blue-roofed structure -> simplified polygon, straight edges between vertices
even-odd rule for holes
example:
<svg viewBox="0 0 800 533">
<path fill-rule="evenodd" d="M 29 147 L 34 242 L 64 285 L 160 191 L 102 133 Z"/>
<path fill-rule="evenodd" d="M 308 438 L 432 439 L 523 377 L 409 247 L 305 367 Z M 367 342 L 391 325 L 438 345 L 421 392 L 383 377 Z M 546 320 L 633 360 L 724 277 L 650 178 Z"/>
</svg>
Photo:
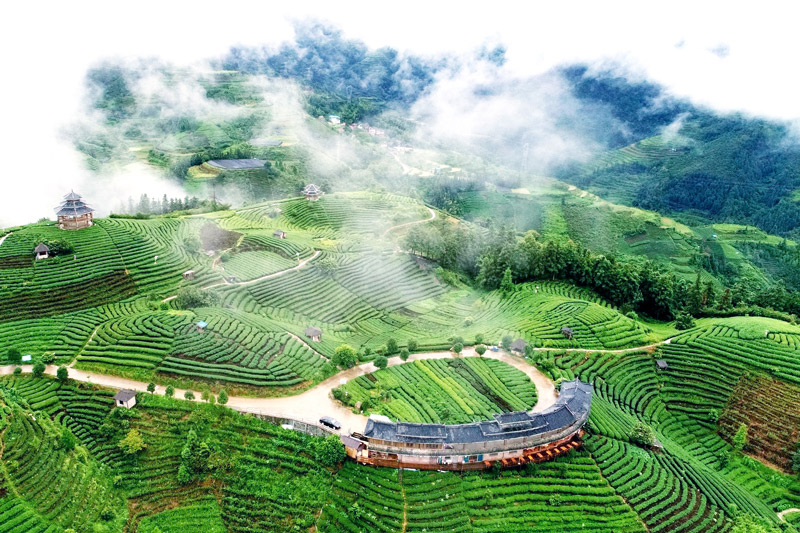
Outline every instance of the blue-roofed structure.
<svg viewBox="0 0 800 533">
<path fill-rule="evenodd" d="M 199 331 L 203 331 L 208 326 L 208 322 L 204 321 L 198 321 L 196 324 L 196 326 Z"/>
</svg>

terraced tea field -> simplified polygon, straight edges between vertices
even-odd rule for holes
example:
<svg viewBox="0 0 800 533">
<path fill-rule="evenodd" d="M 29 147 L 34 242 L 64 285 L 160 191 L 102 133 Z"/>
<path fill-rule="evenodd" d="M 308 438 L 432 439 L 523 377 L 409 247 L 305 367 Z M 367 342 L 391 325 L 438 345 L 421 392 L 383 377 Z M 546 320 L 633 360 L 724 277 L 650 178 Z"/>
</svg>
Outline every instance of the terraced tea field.
<svg viewBox="0 0 800 533">
<path fill-rule="evenodd" d="M 490 359 L 464 358 L 451 360 L 422 360 L 393 367 L 357 378 L 340 387 L 334 394 L 350 405 L 361 403 L 362 409 L 369 404 L 369 411 L 385 415 L 396 421 L 428 423 L 463 423 L 491 419 L 494 413 L 529 410 L 536 404 L 536 388 L 524 373 L 500 361 Z"/>
</svg>

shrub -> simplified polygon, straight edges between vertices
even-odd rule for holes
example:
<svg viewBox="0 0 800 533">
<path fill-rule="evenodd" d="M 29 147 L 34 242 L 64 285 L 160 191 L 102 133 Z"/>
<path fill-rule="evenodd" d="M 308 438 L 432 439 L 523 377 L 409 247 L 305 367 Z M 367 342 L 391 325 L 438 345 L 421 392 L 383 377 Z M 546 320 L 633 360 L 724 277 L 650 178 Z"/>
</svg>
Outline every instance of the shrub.
<svg viewBox="0 0 800 533">
<path fill-rule="evenodd" d="M 645 447 L 649 447 L 653 445 L 655 441 L 655 432 L 651 427 L 641 422 L 639 422 L 630 430 L 629 439 L 632 443 Z"/>
<path fill-rule="evenodd" d="M 223 405 L 227 404 L 228 400 L 228 395 L 225 389 L 221 389 L 218 395 L 218 404 Z"/>
<path fill-rule="evenodd" d="M 484 340 L 484 338 L 483 334 L 476 334 L 475 337 L 475 343 L 478 344 L 483 344 Z"/>
<path fill-rule="evenodd" d="M 695 327 L 694 318 L 689 314 L 685 312 L 681 312 L 676 315 L 675 327 L 679 330 L 684 330 L 689 329 Z"/>
<path fill-rule="evenodd" d="M 481 344 L 480 344 L 475 347 L 475 349 L 476 353 L 480 356 L 481 356 L 485 353 L 487 349 L 485 345 Z"/>
<path fill-rule="evenodd" d="M 401 360 L 406 361 L 407 361 L 410 355 L 410 353 L 408 349 L 403 348 L 403 349 L 400 350 L 400 356 Z"/>
<path fill-rule="evenodd" d="M 513 337 L 506 335 L 501 340 L 501 345 L 503 349 L 507 351 L 510 350 L 511 345 L 513 341 Z"/>
<path fill-rule="evenodd" d="M 21 367 L 16 367 L 13 372 L 14 375 L 19 375 L 23 372 L 22 371 Z"/>
<path fill-rule="evenodd" d="M 328 467 L 332 467 L 342 462 L 346 456 L 345 449 L 340 439 L 337 435 L 330 435 L 324 439 L 315 440 L 314 453 L 316 461 L 322 465 Z"/>
<path fill-rule="evenodd" d="M 146 445 L 143 440 L 140 433 L 135 429 L 130 429 L 125 438 L 118 443 L 118 447 L 122 449 L 125 454 L 130 455 L 135 454 L 144 449 Z"/>
<path fill-rule="evenodd" d="M 463 346 L 461 343 L 457 343 L 453 345 L 453 352 L 458 353 L 459 353 L 463 350 Z"/>
<path fill-rule="evenodd" d="M 390 338 L 387 340 L 386 349 L 386 353 L 389 354 L 394 354 L 398 352 L 398 346 L 397 342 L 394 338 Z"/>
<path fill-rule="evenodd" d="M 219 301 L 219 295 L 213 291 L 207 290 L 202 290 L 196 287 L 191 286 L 182 288 L 178 292 L 175 302 L 178 307 L 182 309 L 189 309 L 197 307 L 207 307 L 216 305 Z"/>
<path fill-rule="evenodd" d="M 69 429 L 63 426 L 60 438 L 60 444 L 66 451 L 70 451 L 74 449 L 77 443 L 77 441 L 75 437 Z"/>
<path fill-rule="evenodd" d="M 195 397 L 192 391 L 188 391 L 188 389 L 184 394 L 184 398 L 188 400 L 194 400 L 195 398 Z"/>
<path fill-rule="evenodd" d="M 68 370 L 67 368 L 63 366 L 59 366 L 57 370 L 57 378 L 62 384 L 67 382 L 68 378 Z"/>
<path fill-rule="evenodd" d="M 33 366 L 32 372 L 33 376 L 39 378 L 43 376 L 45 369 L 45 364 L 41 361 L 37 361 Z"/>
<path fill-rule="evenodd" d="M 155 392 L 156 388 L 156 387 L 155 383 L 151 382 L 147 384 L 147 391 L 151 393 L 151 394 Z"/>
<path fill-rule="evenodd" d="M 416 340 L 412 339 L 409 339 L 407 345 L 409 352 L 413 352 L 418 349 L 418 344 Z"/>
<path fill-rule="evenodd" d="M 10 364 L 20 364 L 22 355 L 20 351 L 15 348 L 10 348 L 7 353 L 7 358 Z"/>
<path fill-rule="evenodd" d="M 375 366 L 380 369 L 384 369 L 387 368 L 388 364 L 388 359 L 384 356 L 379 356 L 375 358 L 374 363 Z"/>
<path fill-rule="evenodd" d="M 55 362 L 55 355 L 52 353 L 46 353 L 41 356 L 41 361 L 47 365 L 51 364 Z"/>
<path fill-rule="evenodd" d="M 169 385 L 170 386 L 167 386 L 164 393 L 166 397 L 173 397 L 175 391 L 173 386 Z"/>
<path fill-rule="evenodd" d="M 332 360 L 334 364 L 344 369 L 353 367 L 357 361 L 357 353 L 352 347 L 346 344 L 342 344 L 336 348 Z"/>
<path fill-rule="evenodd" d="M 747 426 L 742 422 L 732 440 L 732 443 L 735 450 L 741 452 L 747 443 L 748 441 L 748 430 Z"/>
</svg>

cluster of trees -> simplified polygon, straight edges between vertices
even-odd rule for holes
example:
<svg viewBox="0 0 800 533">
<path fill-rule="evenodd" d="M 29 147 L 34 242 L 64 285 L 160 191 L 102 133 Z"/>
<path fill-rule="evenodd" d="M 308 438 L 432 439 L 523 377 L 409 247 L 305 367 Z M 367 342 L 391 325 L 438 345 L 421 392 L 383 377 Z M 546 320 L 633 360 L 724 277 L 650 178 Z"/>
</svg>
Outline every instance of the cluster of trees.
<svg viewBox="0 0 800 533">
<path fill-rule="evenodd" d="M 204 207 L 211 207 L 211 200 L 201 200 L 196 197 L 172 198 L 168 198 L 165 193 L 160 200 L 154 197 L 150 197 L 146 194 L 142 194 L 136 203 L 132 197 L 129 197 L 126 205 L 122 205 L 117 208 L 118 214 L 145 216 L 152 215 L 161 215 L 177 211 L 182 211 Z"/>
<path fill-rule="evenodd" d="M 358 121 L 365 116 L 377 113 L 394 103 L 411 105 L 433 81 L 436 70 L 442 66 L 442 61 L 436 63 L 411 55 L 401 56 L 396 50 L 389 48 L 370 50 L 361 41 L 344 39 L 340 31 L 317 23 L 299 23 L 295 30 L 296 39 L 294 43 L 287 43 L 275 50 L 234 47 L 221 64 L 224 69 L 294 79 L 315 91 L 316 95 L 308 101 L 308 111 L 315 116 L 336 113 L 347 123 Z"/>
</svg>

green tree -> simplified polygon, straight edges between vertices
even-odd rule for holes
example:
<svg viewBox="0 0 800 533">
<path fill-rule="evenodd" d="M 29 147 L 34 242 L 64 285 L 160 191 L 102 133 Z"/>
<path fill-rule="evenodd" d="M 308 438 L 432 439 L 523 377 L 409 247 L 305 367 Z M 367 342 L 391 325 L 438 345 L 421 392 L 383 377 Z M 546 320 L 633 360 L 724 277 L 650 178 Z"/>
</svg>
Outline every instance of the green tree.
<svg viewBox="0 0 800 533">
<path fill-rule="evenodd" d="M 209 468 L 210 449 L 207 443 L 200 440 L 195 430 L 191 429 L 188 433 L 186 442 L 181 452 L 181 465 L 180 463 L 178 478 L 181 483 L 185 484 L 197 478 L 207 472 Z"/>
<path fill-rule="evenodd" d="M 679 312 L 676 316 L 675 325 L 676 329 L 680 330 L 684 330 L 692 328 L 695 326 L 695 322 L 693 316 L 685 312 Z"/>
<path fill-rule="evenodd" d="M 404 348 L 400 350 L 400 356 L 401 360 L 406 361 L 407 361 L 410 355 L 409 350 L 405 348 Z"/>
<path fill-rule="evenodd" d="M 398 346 L 397 341 L 393 338 L 389 338 L 387 341 L 386 346 L 387 350 L 386 353 L 392 355 L 390 354 L 394 354 L 398 352 Z"/>
<path fill-rule="evenodd" d="M 175 390 L 173 386 L 169 385 L 168 385 L 165 389 L 164 393 L 166 397 L 170 397 L 170 398 L 174 396 Z"/>
<path fill-rule="evenodd" d="M 410 339 L 407 344 L 409 352 L 413 352 L 417 350 L 418 346 L 418 344 L 416 340 L 412 339 Z"/>
<path fill-rule="evenodd" d="M 481 356 L 485 353 L 487 349 L 485 345 L 481 344 L 480 344 L 475 347 L 475 349 L 476 353 L 480 356 Z"/>
<path fill-rule="evenodd" d="M 747 444 L 748 440 L 748 430 L 747 426 L 743 423 L 741 423 L 738 428 L 732 440 L 732 443 L 735 450 L 741 452 Z"/>
<path fill-rule="evenodd" d="M 57 370 L 57 377 L 58 381 L 62 383 L 62 384 L 67 382 L 68 380 L 68 370 L 67 368 L 63 366 L 59 366 Z"/>
<path fill-rule="evenodd" d="M 327 467 L 331 467 L 335 466 L 343 461 L 346 455 L 345 449 L 340 439 L 337 435 L 330 435 L 323 439 L 315 439 L 314 452 L 316 461 L 322 465 Z"/>
<path fill-rule="evenodd" d="M 515 288 L 512 277 L 512 272 L 510 267 L 507 267 L 504 272 L 500 285 L 500 291 L 505 295 L 509 294 L 514 291 Z"/>
<path fill-rule="evenodd" d="M 7 353 L 7 358 L 10 364 L 20 364 L 22 355 L 18 349 L 14 348 L 10 348 Z"/>
<path fill-rule="evenodd" d="M 184 239 L 184 249 L 188 252 L 192 254 L 199 252 L 202 244 L 199 238 L 195 236 L 190 236 Z"/>
<path fill-rule="evenodd" d="M 218 403 L 221 405 L 226 405 L 228 401 L 228 395 L 225 389 L 221 389 L 218 395 Z"/>
<path fill-rule="evenodd" d="M 118 447 L 122 449 L 125 454 L 130 455 L 138 453 L 146 447 L 141 435 L 136 429 L 130 429 L 125 438 L 118 443 Z"/>
<path fill-rule="evenodd" d="M 184 398 L 187 400 L 194 400 L 195 398 L 195 397 L 192 391 L 187 390 L 184 394 Z"/>
<path fill-rule="evenodd" d="M 475 344 L 483 344 L 484 340 L 484 335 L 482 334 L 476 334 L 475 337 Z"/>
<path fill-rule="evenodd" d="M 655 432 L 651 427 L 641 422 L 637 422 L 631 430 L 629 434 L 629 440 L 633 443 L 645 447 L 651 447 L 655 441 Z"/>
<path fill-rule="evenodd" d="M 506 351 L 510 350 L 511 345 L 514 339 L 510 336 L 506 335 L 501 340 L 501 347 Z"/>
<path fill-rule="evenodd" d="M 383 356 L 377 356 L 374 361 L 374 365 L 379 369 L 383 369 L 387 368 L 388 364 L 388 360 L 387 357 Z"/>
<path fill-rule="evenodd" d="M 463 344 L 459 343 L 457 343 L 453 345 L 452 350 L 454 353 L 459 354 L 460 354 L 463 349 Z"/>
<path fill-rule="evenodd" d="M 334 364 L 344 369 L 353 367 L 357 362 L 357 351 L 347 344 L 342 344 L 335 349 L 332 360 Z"/>
<path fill-rule="evenodd" d="M 206 389 L 201 390 L 201 398 L 202 400 L 207 402 L 210 400 L 211 394 L 210 390 Z"/>
<path fill-rule="evenodd" d="M 46 368 L 44 363 L 40 361 L 37 361 L 33 366 L 32 372 L 33 376 L 39 378 L 43 376 L 45 369 Z"/>
<path fill-rule="evenodd" d="M 155 392 L 156 388 L 156 386 L 154 382 L 149 382 L 147 386 L 147 391 L 151 393 L 151 394 Z"/>
<path fill-rule="evenodd" d="M 55 355 L 52 353 L 46 353 L 41 356 L 41 361 L 47 365 L 55 362 Z"/>
<path fill-rule="evenodd" d="M 68 428 L 62 427 L 60 439 L 60 444 L 66 451 L 70 451 L 74 449 L 77 443 L 76 438 Z"/>
</svg>

